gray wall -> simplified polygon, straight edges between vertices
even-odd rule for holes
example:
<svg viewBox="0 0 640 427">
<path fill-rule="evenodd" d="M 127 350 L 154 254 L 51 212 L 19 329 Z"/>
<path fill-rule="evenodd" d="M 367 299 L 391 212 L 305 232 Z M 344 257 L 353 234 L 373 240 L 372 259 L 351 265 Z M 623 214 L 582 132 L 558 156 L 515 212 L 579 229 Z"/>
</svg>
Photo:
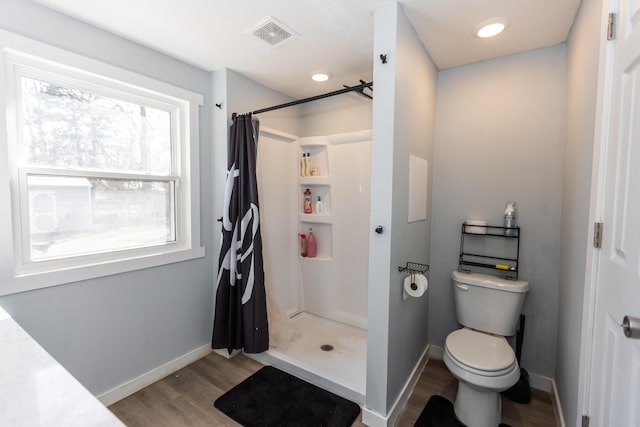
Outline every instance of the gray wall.
<svg viewBox="0 0 640 427">
<path fill-rule="evenodd" d="M 402 300 L 402 283 L 404 276 L 396 269 L 408 261 L 429 263 L 430 219 L 431 205 L 427 207 L 428 216 L 426 221 L 408 223 L 408 174 L 410 154 L 426 159 L 432 167 L 433 154 L 436 86 L 437 71 L 398 3 L 377 10 L 375 14 L 374 59 L 375 98 L 373 108 L 371 229 L 380 224 L 387 230 L 381 235 L 372 233 L 370 246 L 369 271 L 369 328 L 367 358 L 367 408 L 385 416 L 398 397 L 428 344 L 428 298 Z M 387 54 L 388 63 L 383 65 L 377 57 L 382 53 Z"/>
<path fill-rule="evenodd" d="M 38 40 L 205 95 L 205 105 L 200 112 L 201 194 L 202 242 L 207 252 L 206 258 L 81 282 L 1 297 L 0 303 L 20 325 L 94 394 L 102 393 L 210 342 L 213 292 L 211 262 L 211 195 L 206 184 L 211 181 L 210 152 L 210 102 L 208 73 L 192 67 L 131 42 L 47 9 L 30 1 L 18 0 L 0 0 L 0 28 Z"/>
<path fill-rule="evenodd" d="M 591 226 L 588 221 L 590 202 L 591 179 L 596 117 L 596 93 L 598 81 L 599 57 L 599 46 L 604 37 L 601 32 L 602 24 L 602 0 L 583 0 L 567 43 L 568 67 L 568 101 L 566 133 L 564 151 L 564 166 L 559 301 L 555 378 L 567 426 L 578 426 L 578 386 L 580 351 L 587 250 Z"/>
<path fill-rule="evenodd" d="M 328 98 L 301 105 L 300 110 L 301 114 L 300 119 L 301 136 L 305 136 L 328 135 L 370 129 L 372 128 L 372 115 L 373 101 L 354 93 L 349 93 Z M 318 94 L 323 93 L 323 90 L 319 88 Z"/>
<path fill-rule="evenodd" d="M 294 99 L 289 97 L 252 80 L 234 71 L 227 69 L 227 93 L 228 117 L 230 117 L 232 112 L 243 113 L 288 102 Z M 299 120 L 300 112 L 298 106 L 294 106 L 260 114 L 258 116 L 260 120 L 260 125 L 286 132 L 296 135 L 300 135 L 300 129 Z"/>
<path fill-rule="evenodd" d="M 430 327 L 429 332 L 431 343 L 442 346 L 447 335 L 459 327 L 455 319 L 450 273 L 457 268 L 461 223 L 466 219 L 481 219 L 495 225 L 502 225 L 505 202 L 517 200 L 519 224 L 522 228 L 520 278 L 531 282 L 531 288 L 523 308 L 527 317 L 522 364 L 530 372 L 552 377 L 554 372 L 558 301 L 563 140 L 566 109 L 566 49 L 564 45 L 547 48 L 447 70 L 439 72 L 434 169 L 433 215 L 433 232 L 431 243 Z"/>
</svg>

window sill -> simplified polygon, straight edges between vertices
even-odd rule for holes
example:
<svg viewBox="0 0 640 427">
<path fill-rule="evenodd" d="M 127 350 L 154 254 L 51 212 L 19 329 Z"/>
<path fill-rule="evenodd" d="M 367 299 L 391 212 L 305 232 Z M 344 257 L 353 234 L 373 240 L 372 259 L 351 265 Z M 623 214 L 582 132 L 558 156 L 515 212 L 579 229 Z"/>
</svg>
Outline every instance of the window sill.
<svg viewBox="0 0 640 427">
<path fill-rule="evenodd" d="M 109 260 L 88 265 L 65 267 L 59 269 L 18 274 L 11 272 L 2 275 L 11 279 L 0 282 L 0 296 L 82 281 L 150 268 L 201 258 L 205 256 L 205 247 L 197 247 L 197 248 L 177 250 L 166 252 Z"/>
</svg>

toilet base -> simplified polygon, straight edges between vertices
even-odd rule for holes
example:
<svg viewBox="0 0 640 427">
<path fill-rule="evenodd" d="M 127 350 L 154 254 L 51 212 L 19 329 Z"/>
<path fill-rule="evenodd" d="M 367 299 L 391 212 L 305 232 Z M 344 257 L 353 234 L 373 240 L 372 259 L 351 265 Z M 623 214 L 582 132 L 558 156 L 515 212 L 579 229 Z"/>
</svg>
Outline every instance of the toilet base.
<svg viewBox="0 0 640 427">
<path fill-rule="evenodd" d="M 454 405 L 455 413 L 458 419 L 463 423 L 469 427 L 497 427 L 501 422 L 501 397 L 498 392 L 490 390 L 480 390 L 471 386 L 463 381 L 458 381 L 458 389 Z"/>
</svg>

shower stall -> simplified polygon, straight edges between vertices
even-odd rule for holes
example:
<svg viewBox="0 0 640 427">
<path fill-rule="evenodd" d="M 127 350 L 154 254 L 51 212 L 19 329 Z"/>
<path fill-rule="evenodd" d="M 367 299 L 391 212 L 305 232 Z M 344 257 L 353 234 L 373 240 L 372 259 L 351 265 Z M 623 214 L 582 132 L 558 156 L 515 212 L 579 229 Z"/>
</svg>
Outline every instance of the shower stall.
<svg viewBox="0 0 640 427">
<path fill-rule="evenodd" d="M 368 280 L 371 130 L 323 136 L 301 137 L 261 127 L 258 147 L 258 164 L 257 173 L 261 210 L 260 214 L 270 334 L 270 348 L 268 352 L 251 356 L 260 361 L 277 367 L 360 404 L 365 402 Z M 308 234 L 312 228 L 317 244 L 317 257 L 301 257 L 299 234 Z M 323 205 L 322 212 L 303 213 L 303 194 L 308 189 L 312 194 L 313 208 L 319 195 Z M 301 165 L 303 153 L 311 164 L 305 177 Z"/>
</svg>

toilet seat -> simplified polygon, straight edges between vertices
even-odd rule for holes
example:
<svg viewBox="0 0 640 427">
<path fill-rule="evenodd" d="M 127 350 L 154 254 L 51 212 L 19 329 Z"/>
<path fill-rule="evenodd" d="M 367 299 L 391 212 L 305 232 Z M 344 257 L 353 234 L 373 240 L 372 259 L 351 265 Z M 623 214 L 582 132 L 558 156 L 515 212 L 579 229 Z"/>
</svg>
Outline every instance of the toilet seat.
<svg viewBox="0 0 640 427">
<path fill-rule="evenodd" d="M 449 334 L 446 339 L 445 346 L 445 351 L 451 357 L 451 361 L 458 365 L 464 370 L 477 375 L 488 377 L 497 377 L 511 373 L 517 363 L 514 352 L 503 336 L 497 336 L 477 331 L 467 328 L 463 328 Z"/>
</svg>

